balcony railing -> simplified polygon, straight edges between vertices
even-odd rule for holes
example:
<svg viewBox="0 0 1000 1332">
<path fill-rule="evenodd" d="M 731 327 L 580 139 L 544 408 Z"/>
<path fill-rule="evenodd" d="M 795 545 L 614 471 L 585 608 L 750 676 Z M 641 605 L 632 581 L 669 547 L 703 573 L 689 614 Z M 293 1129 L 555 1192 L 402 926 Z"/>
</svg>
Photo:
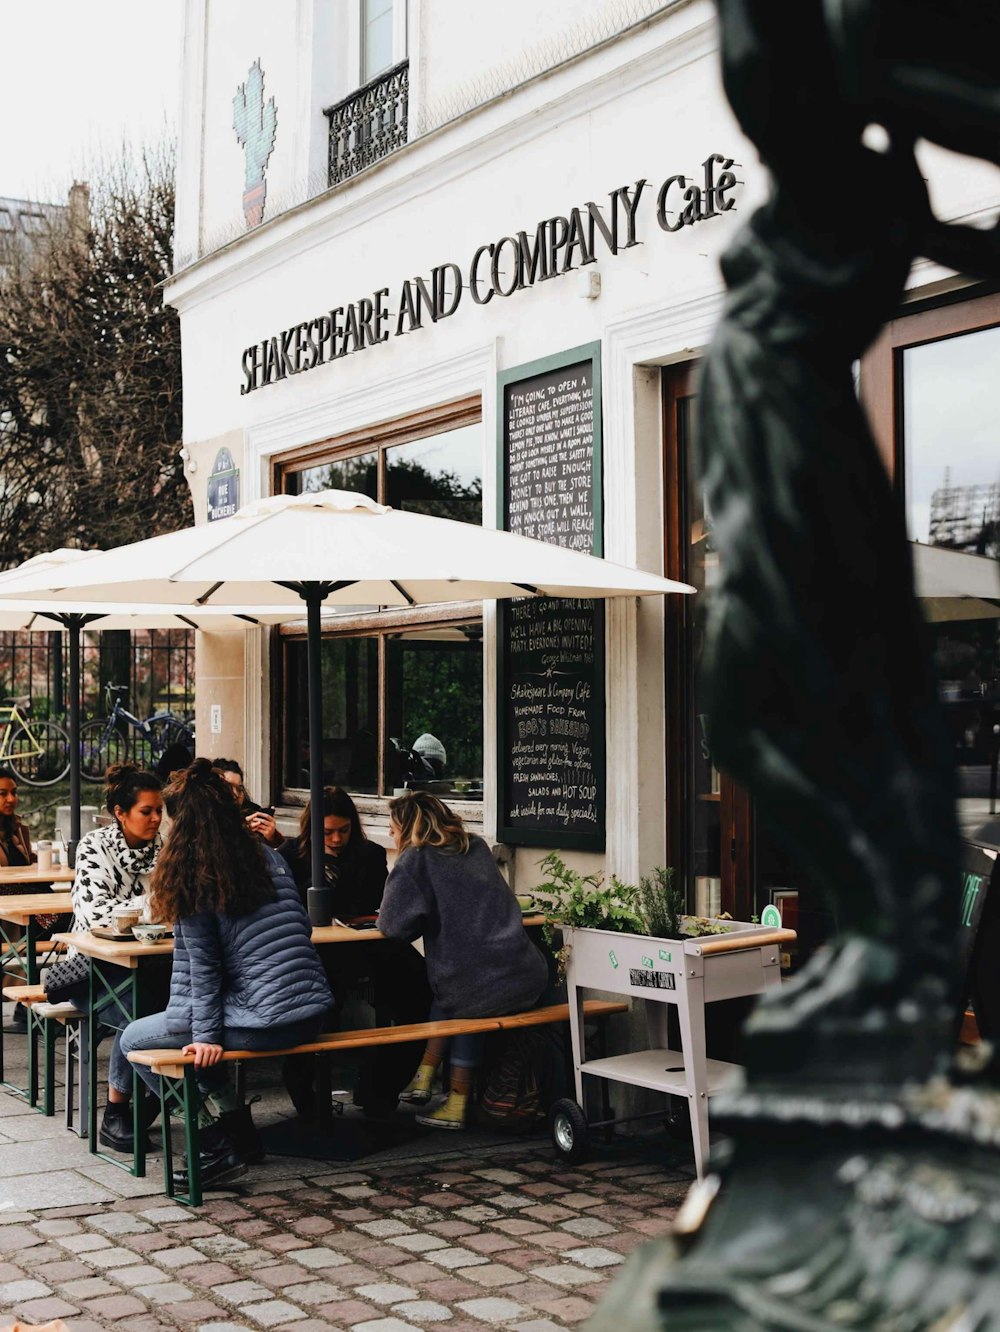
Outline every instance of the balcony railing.
<svg viewBox="0 0 1000 1332">
<path fill-rule="evenodd" d="M 404 145 L 407 140 L 408 105 L 408 61 L 404 61 L 379 76 L 324 113 L 329 119 L 329 185 L 334 185 L 359 173 Z"/>
</svg>

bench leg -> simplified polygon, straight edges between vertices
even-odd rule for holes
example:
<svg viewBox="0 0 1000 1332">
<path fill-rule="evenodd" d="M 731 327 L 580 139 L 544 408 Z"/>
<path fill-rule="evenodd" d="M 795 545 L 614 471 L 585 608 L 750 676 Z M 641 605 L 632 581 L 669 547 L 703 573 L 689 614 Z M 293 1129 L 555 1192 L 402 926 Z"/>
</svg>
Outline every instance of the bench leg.
<svg viewBox="0 0 1000 1332">
<path fill-rule="evenodd" d="M 55 1108 L 55 1044 L 58 1024 L 53 1018 L 42 1018 L 42 1027 L 44 1064 L 43 1077 L 43 1114 L 48 1117 L 54 1116 Z"/>
<path fill-rule="evenodd" d="M 27 1067 L 27 1097 L 29 1105 L 35 1109 L 38 1105 L 39 1079 L 38 1056 L 38 1028 L 41 1020 L 34 1014 L 32 1006 L 26 1005 L 26 1029 L 28 1062 Z"/>
<path fill-rule="evenodd" d="M 246 1070 L 244 1061 L 240 1060 L 235 1064 L 234 1075 L 234 1091 L 239 1104 L 241 1105 L 245 1104 L 246 1098 Z"/>
<path fill-rule="evenodd" d="M 186 1066 L 183 1078 L 160 1077 L 160 1092 L 164 1162 L 164 1183 L 166 1196 L 185 1203 L 193 1207 L 200 1206 L 203 1200 L 200 1164 L 200 1133 L 198 1119 L 201 1101 L 192 1066 Z M 172 1111 L 179 1108 L 183 1117 L 185 1155 L 188 1177 L 188 1188 L 186 1196 L 178 1193 L 175 1186 L 173 1163 L 173 1130 Z"/>
<path fill-rule="evenodd" d="M 86 1046 L 88 1029 L 85 1017 L 81 1015 L 78 1019 L 69 1018 L 65 1025 L 65 1037 L 66 1041 L 64 1069 L 65 1089 L 65 1123 L 67 1129 L 76 1133 L 79 1138 L 87 1135 L 87 1059 Z"/>
</svg>

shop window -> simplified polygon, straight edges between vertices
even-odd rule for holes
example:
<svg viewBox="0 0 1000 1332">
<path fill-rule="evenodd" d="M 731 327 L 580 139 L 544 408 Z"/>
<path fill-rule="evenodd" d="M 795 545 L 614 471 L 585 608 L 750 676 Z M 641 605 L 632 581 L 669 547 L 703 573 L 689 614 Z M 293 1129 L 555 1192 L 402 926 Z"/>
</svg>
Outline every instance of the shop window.
<svg viewBox="0 0 1000 1332">
<path fill-rule="evenodd" d="M 325 784 L 342 785 L 355 794 L 388 796 L 408 786 L 418 786 L 450 799 L 481 801 L 483 793 L 483 661 L 481 620 L 427 624 L 407 630 L 334 635 L 324 638 L 322 656 L 324 735 L 323 768 Z M 286 636 L 284 643 L 284 674 L 286 686 L 283 786 L 293 789 L 307 789 L 312 760 L 308 740 L 305 639 Z"/>
<path fill-rule="evenodd" d="M 919 542 L 1000 562 L 1000 405 L 996 393 L 997 370 L 1000 365 L 1000 296 L 948 302 L 896 318 L 887 327 L 862 364 L 862 397 L 904 507 L 909 538 Z M 984 822 L 990 811 L 991 774 L 996 763 L 1000 721 L 1000 617 L 991 616 L 982 600 L 935 605 L 928 625 L 958 776 L 960 825 L 967 834 Z M 1000 567 L 994 585 L 1000 598 Z"/>
<path fill-rule="evenodd" d="M 323 779 L 362 795 L 385 798 L 406 785 L 419 783 L 449 799 L 481 801 L 483 789 L 483 666 L 481 604 L 467 602 L 457 606 L 331 610 L 325 617 L 322 668 L 324 723 Z M 475 399 L 338 441 L 281 461 L 275 472 L 275 488 L 286 493 L 307 493 L 329 488 L 353 490 L 397 508 L 470 523 L 482 523 L 482 438 L 479 400 Z M 282 629 L 275 696 L 282 699 L 279 787 L 286 792 L 306 790 L 312 758 L 308 743 L 305 639 L 301 626 Z"/>
</svg>

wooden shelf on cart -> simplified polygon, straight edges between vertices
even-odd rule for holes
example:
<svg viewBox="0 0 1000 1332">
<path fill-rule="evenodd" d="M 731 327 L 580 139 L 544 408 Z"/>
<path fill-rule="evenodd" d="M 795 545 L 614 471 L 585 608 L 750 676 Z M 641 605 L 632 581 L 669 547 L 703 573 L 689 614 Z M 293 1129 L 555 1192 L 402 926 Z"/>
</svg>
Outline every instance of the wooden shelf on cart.
<svg viewBox="0 0 1000 1332">
<path fill-rule="evenodd" d="M 584 1074 L 608 1079 L 670 1094 L 686 1096 L 687 1092 L 682 1054 L 668 1049 L 657 1048 L 638 1052 L 591 1060 L 581 1065 L 580 1071 Z M 722 1061 L 706 1059 L 708 1096 L 717 1094 L 734 1074 L 742 1070 L 740 1066 Z"/>
</svg>

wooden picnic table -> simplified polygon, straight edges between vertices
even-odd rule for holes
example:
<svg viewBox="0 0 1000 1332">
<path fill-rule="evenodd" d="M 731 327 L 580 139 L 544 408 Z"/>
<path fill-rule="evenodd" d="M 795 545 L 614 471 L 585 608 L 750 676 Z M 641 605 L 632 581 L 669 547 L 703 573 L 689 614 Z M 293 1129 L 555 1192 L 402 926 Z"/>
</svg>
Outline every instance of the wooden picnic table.
<svg viewBox="0 0 1000 1332">
<path fill-rule="evenodd" d="M 5 974 L 8 968 L 23 970 L 26 985 L 35 985 L 38 981 L 38 915 L 64 914 L 72 911 L 72 898 L 70 892 L 35 893 L 0 897 L 0 968 Z M 27 1090 L 7 1081 L 4 1065 L 3 1031 L 0 1023 L 0 1084 L 19 1095 L 27 1095 Z M 24 929 L 23 935 L 15 936 L 7 926 L 15 925 Z M 24 868 L 12 871 L 18 874 L 25 874 Z"/>
<path fill-rule="evenodd" d="M 44 871 L 40 870 L 37 864 L 26 866 L 0 866 L 0 886 L 24 884 L 28 886 L 55 883 L 72 883 L 75 878 L 75 870 L 66 866 L 55 866 Z"/>
</svg>

